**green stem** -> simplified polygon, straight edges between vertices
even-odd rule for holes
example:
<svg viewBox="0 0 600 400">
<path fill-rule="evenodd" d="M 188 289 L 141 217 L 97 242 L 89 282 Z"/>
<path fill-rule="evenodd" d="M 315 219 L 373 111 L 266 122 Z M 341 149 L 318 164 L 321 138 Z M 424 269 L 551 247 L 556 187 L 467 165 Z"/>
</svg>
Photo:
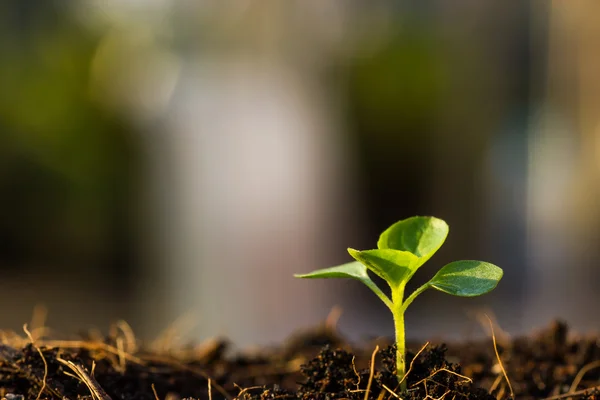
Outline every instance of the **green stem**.
<svg viewBox="0 0 600 400">
<path fill-rule="evenodd" d="M 400 389 L 402 392 L 406 390 L 407 386 L 405 378 L 406 369 L 405 354 L 405 334 L 404 311 L 403 306 L 404 286 L 392 290 L 392 311 L 394 322 L 396 346 L 397 346 L 396 353 L 396 374 L 400 383 Z"/>
<path fill-rule="evenodd" d="M 426 283 L 417 289 L 405 300 L 400 308 L 401 308 L 402 315 L 403 314 L 416 297 L 424 291 L 429 288 L 429 283 Z"/>
<path fill-rule="evenodd" d="M 379 288 L 374 282 L 364 281 L 361 282 L 371 289 L 393 313 L 393 306 L 392 302 Z"/>
<path fill-rule="evenodd" d="M 429 284 L 424 284 L 413 292 L 405 301 L 403 301 L 404 291 L 404 287 L 403 286 L 392 291 L 392 305 L 391 309 L 393 314 L 395 331 L 395 336 L 397 349 L 396 354 L 396 373 L 400 383 L 400 389 L 402 392 L 407 390 L 407 383 L 405 378 L 406 370 L 406 365 L 405 354 L 406 350 L 405 335 L 405 324 L 404 315 L 407 308 L 419 294 L 429 288 Z"/>
<path fill-rule="evenodd" d="M 396 352 L 396 372 L 398 379 L 400 382 L 400 391 L 403 392 L 407 389 L 406 379 L 404 379 L 406 371 L 405 354 L 405 337 L 404 314 L 399 310 L 394 313 L 395 336 L 397 349 Z"/>
</svg>

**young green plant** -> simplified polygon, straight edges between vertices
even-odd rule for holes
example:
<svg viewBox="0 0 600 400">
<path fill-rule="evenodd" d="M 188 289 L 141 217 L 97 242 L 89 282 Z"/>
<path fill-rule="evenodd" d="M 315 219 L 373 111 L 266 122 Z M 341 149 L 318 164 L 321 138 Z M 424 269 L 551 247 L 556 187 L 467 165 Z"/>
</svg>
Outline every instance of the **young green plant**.
<svg viewBox="0 0 600 400">
<path fill-rule="evenodd" d="M 449 232 L 449 226 L 442 220 L 437 218 L 416 216 L 400 221 L 391 226 L 380 235 L 377 245 L 377 249 L 360 251 L 349 248 L 348 252 L 356 261 L 338 266 L 318 270 L 305 274 L 295 274 L 299 278 L 350 278 L 360 281 L 375 293 L 392 312 L 395 330 L 397 351 L 396 356 L 396 372 L 401 384 L 401 390 L 406 390 L 406 381 L 404 377 L 406 371 L 405 358 L 405 324 L 404 315 L 407 308 L 419 294 L 430 287 L 455 296 L 470 297 L 482 295 L 494 289 L 503 275 L 502 269 L 488 262 L 468 260 L 451 262 L 440 269 L 433 278 L 417 289 L 405 299 L 404 294 L 405 286 L 417 270 L 442 246 Z M 368 270 L 385 280 L 391 289 L 391 299 L 369 278 Z"/>
</svg>

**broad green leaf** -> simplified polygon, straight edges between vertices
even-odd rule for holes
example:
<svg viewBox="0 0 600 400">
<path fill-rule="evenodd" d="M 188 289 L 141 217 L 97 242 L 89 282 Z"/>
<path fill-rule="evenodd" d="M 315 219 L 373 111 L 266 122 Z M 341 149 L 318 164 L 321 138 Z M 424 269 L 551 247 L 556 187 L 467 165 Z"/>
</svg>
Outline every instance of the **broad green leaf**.
<svg viewBox="0 0 600 400">
<path fill-rule="evenodd" d="M 394 224 L 381 234 L 377 245 L 379 249 L 392 249 L 409 252 L 415 255 L 420 259 L 418 263 L 417 268 L 425 263 L 441 246 L 444 242 L 449 232 L 449 228 L 445 221 L 434 217 L 422 217 L 416 216 L 400 221 Z"/>
<path fill-rule="evenodd" d="M 457 296 L 468 297 L 478 296 L 489 292 L 495 288 L 503 275 L 502 269 L 490 263 L 479 261 L 464 260 L 450 263 L 443 267 L 428 283 L 429 286 L 446 293 Z"/>
<path fill-rule="evenodd" d="M 333 267 L 316 270 L 306 274 L 295 274 L 294 276 L 298 278 L 307 278 L 311 279 L 324 278 L 349 278 L 357 280 L 368 286 L 391 310 L 391 301 L 370 278 L 367 272 L 367 267 L 358 261 L 348 263 Z"/>
<path fill-rule="evenodd" d="M 352 257 L 364 264 L 367 268 L 387 282 L 392 288 L 396 288 L 400 285 L 406 283 L 413 273 L 413 268 L 418 259 L 415 255 L 409 252 L 390 249 L 380 249 L 360 251 L 349 248 L 348 251 Z"/>
</svg>

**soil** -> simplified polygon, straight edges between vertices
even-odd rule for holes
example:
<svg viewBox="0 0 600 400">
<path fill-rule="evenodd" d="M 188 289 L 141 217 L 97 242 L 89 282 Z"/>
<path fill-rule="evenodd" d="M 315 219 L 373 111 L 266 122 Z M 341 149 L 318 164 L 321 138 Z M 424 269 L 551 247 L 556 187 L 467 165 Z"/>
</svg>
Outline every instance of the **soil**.
<svg viewBox="0 0 600 400">
<path fill-rule="evenodd" d="M 0 398 L 7 400 L 32 399 L 130 399 L 134 400 L 179 399 L 276 399 L 280 400 L 309 399 L 321 400 L 350 399 L 392 400 L 397 399 L 463 399 L 484 400 L 517 398 L 522 399 L 600 399 L 600 337 L 569 337 L 565 323 L 556 322 L 542 332 L 515 339 L 497 337 L 497 356 L 492 340 L 469 343 L 437 344 L 411 343 L 408 358 L 407 392 L 400 392 L 395 374 L 394 347 L 382 340 L 354 348 L 337 332 L 327 325 L 295 335 L 280 347 L 228 356 L 228 342 L 213 340 L 196 346 L 174 349 L 167 344 L 140 349 L 129 329 L 123 325 L 104 338 L 89 334 L 80 341 L 60 341 L 45 339 L 39 329 L 29 336 L 4 333 L 0 335 Z M 508 381 L 504 376 L 498 357 L 502 362 Z"/>
</svg>

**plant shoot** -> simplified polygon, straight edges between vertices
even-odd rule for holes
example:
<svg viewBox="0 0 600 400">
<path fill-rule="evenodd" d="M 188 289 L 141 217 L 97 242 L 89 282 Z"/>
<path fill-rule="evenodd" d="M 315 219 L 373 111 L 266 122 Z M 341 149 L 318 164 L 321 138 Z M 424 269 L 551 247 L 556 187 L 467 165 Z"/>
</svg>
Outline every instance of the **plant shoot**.
<svg viewBox="0 0 600 400">
<path fill-rule="evenodd" d="M 503 275 L 502 269 L 488 262 L 467 260 L 451 262 L 440 269 L 433 278 L 405 298 L 404 294 L 405 286 L 417 270 L 442 246 L 449 232 L 449 228 L 445 221 L 437 218 L 416 216 L 400 221 L 391 226 L 380 235 L 377 245 L 377 249 L 361 251 L 349 248 L 348 252 L 356 261 L 338 266 L 318 270 L 305 274 L 295 274 L 299 278 L 350 278 L 360 281 L 375 293 L 389 309 L 393 316 L 397 349 L 396 358 L 396 372 L 401 384 L 401 390 L 406 390 L 406 381 L 404 377 L 406 371 L 405 358 L 405 326 L 404 315 L 407 308 L 419 294 L 430 287 L 455 296 L 472 297 L 487 293 L 494 289 Z M 369 277 L 368 270 L 387 282 L 391 290 L 391 296 L 386 295 Z"/>
</svg>

